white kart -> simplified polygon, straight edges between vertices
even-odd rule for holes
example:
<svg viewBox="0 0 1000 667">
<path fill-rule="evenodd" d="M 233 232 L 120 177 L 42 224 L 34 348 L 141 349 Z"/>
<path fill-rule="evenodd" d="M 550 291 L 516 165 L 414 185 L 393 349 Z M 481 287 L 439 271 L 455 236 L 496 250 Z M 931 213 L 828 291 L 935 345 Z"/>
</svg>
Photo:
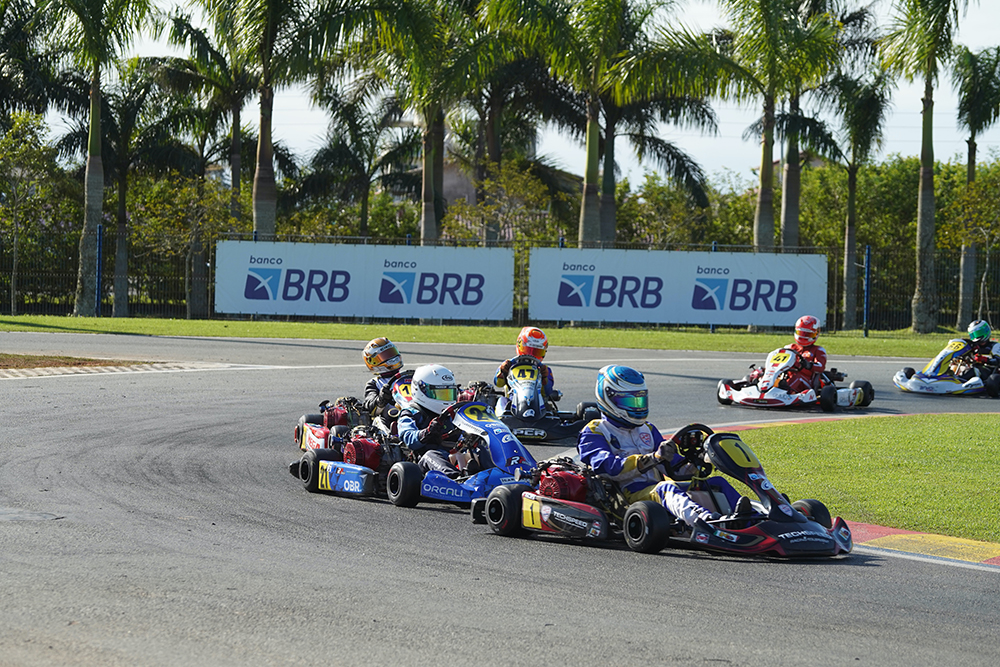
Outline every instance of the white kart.
<svg viewBox="0 0 1000 667">
<path fill-rule="evenodd" d="M 842 382 L 847 375 L 834 369 L 823 371 L 817 387 L 798 392 L 789 392 L 786 378 L 798 365 L 798 356 L 793 349 L 779 348 L 770 353 L 762 367 L 751 366 L 751 373 L 740 380 L 719 380 L 716 399 L 723 405 L 737 404 L 751 407 L 782 408 L 819 404 L 823 411 L 832 412 L 838 407 L 863 407 L 869 405 L 874 397 L 873 385 L 866 381 L 855 381 L 847 388 L 838 388 L 834 382 Z"/>
</svg>

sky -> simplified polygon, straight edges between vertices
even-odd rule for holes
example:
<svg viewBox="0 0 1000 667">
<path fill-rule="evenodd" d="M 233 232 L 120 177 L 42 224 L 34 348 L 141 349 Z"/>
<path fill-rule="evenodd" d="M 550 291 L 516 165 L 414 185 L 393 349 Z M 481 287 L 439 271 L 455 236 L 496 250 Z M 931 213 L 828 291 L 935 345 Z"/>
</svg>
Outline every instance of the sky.
<svg viewBox="0 0 1000 667">
<path fill-rule="evenodd" d="M 760 142 L 741 138 L 745 129 L 760 113 L 756 106 L 714 101 L 713 106 L 719 119 L 718 134 L 707 136 L 696 130 L 682 130 L 664 125 L 661 136 L 688 152 L 712 179 L 730 171 L 748 182 L 755 179 L 753 171 L 760 163 Z M 308 159 L 321 144 L 328 126 L 323 111 L 313 108 L 302 88 L 277 90 L 274 103 L 273 130 L 275 140 L 283 141 L 300 159 Z M 883 149 L 876 160 L 895 153 L 906 156 L 919 155 L 922 84 L 901 81 L 893 99 L 893 108 L 886 130 Z M 935 94 L 934 121 L 935 158 L 941 161 L 964 161 L 966 153 L 965 135 L 957 129 L 956 114 L 957 100 L 949 77 L 946 73 L 939 81 Z M 975 51 L 1000 44 L 1000 35 L 995 28 L 1000 22 L 1000 0 L 970 0 L 968 10 L 961 22 L 957 41 Z M 537 152 L 565 170 L 582 175 L 586 157 L 582 143 L 562 135 L 554 129 L 546 128 L 540 136 Z M 675 10 L 670 14 L 680 25 L 698 32 L 726 26 L 715 0 L 677 0 Z M 644 172 L 657 170 L 653 163 L 640 164 L 626 141 L 618 138 L 616 149 L 622 176 L 629 178 L 634 188 L 641 184 Z M 978 138 L 980 160 L 988 158 L 994 150 L 1000 157 L 1000 127 L 995 127 Z M 891 0 L 874 0 L 882 28 L 888 25 L 891 14 Z M 256 98 L 243 110 L 244 123 L 256 124 L 258 109 Z M 139 45 L 141 55 L 165 54 L 166 46 Z M 781 157 L 777 146 L 773 158 Z"/>
</svg>

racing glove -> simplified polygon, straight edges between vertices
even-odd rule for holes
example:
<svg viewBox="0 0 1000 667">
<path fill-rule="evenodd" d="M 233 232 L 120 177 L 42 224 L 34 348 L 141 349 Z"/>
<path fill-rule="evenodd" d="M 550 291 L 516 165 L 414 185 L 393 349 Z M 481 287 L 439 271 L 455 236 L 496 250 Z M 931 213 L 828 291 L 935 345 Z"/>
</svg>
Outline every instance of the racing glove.
<svg viewBox="0 0 1000 667">
<path fill-rule="evenodd" d="M 678 452 L 676 444 L 671 440 L 665 440 L 660 443 L 658 449 L 654 452 L 654 456 L 661 462 L 671 462 Z"/>
<path fill-rule="evenodd" d="M 650 454 L 645 454 L 637 456 L 636 465 L 636 469 L 641 473 L 645 473 L 662 462 L 657 457 L 655 452 Z"/>
<path fill-rule="evenodd" d="M 425 442 L 429 440 L 439 440 L 441 436 L 445 431 L 446 427 L 443 421 L 439 418 L 435 418 L 430 421 L 426 427 L 418 432 L 418 438 L 421 442 Z"/>
</svg>

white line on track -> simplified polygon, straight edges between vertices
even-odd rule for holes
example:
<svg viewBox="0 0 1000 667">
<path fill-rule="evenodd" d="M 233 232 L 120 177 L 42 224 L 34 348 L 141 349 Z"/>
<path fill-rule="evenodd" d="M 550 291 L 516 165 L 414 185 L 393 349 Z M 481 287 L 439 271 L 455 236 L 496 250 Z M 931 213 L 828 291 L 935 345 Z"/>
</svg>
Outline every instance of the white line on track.
<svg viewBox="0 0 1000 667">
<path fill-rule="evenodd" d="M 858 545 L 853 548 L 853 553 L 857 553 L 918 561 L 931 564 L 942 565 L 1000 574 L 1000 566 L 983 563 L 978 563 L 948 558 L 918 554 L 883 548 Z"/>
</svg>

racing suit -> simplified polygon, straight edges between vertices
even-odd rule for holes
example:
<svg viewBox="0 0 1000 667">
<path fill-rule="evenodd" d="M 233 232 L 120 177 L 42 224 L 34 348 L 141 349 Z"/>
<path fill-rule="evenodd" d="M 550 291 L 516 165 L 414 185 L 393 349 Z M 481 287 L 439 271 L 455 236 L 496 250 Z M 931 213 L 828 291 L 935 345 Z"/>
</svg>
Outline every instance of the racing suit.
<svg viewBox="0 0 1000 667">
<path fill-rule="evenodd" d="M 554 390 L 554 377 L 552 371 L 547 365 L 540 363 L 539 368 L 542 379 L 541 387 L 544 400 L 557 400 L 561 397 L 561 393 Z M 499 365 L 494 378 L 494 385 L 499 388 L 505 388 L 507 385 L 507 375 L 515 358 L 506 360 Z"/>
<path fill-rule="evenodd" d="M 637 426 L 615 424 L 605 416 L 598 420 L 594 420 L 584 427 L 579 436 L 577 448 L 581 461 L 619 484 L 628 503 L 648 499 L 661 504 L 674 516 L 693 527 L 696 519 L 710 520 L 719 518 L 718 514 L 712 512 L 696 503 L 672 481 L 665 480 L 657 465 L 640 471 L 640 456 L 654 453 L 664 439 L 654 426 L 648 423 Z M 727 488 L 726 494 L 732 506 L 739 500 L 738 494 L 731 498 Z"/>
<path fill-rule="evenodd" d="M 827 361 L 827 355 L 824 348 L 814 344 L 804 346 L 794 343 L 787 347 L 797 353 L 798 359 L 796 368 L 789 372 L 786 379 L 789 393 L 799 393 L 812 388 L 818 391 L 820 378 L 825 370 Z"/>
<path fill-rule="evenodd" d="M 452 478 L 460 476 L 460 471 L 451 461 L 449 457 L 451 447 L 457 440 L 459 433 L 449 422 L 442 431 L 436 432 L 429 427 L 434 415 L 418 407 L 409 407 L 401 412 L 397 423 L 399 439 L 412 451 L 420 455 L 417 463 L 425 473 L 435 469 Z M 483 452 L 481 447 L 477 446 L 472 452 L 472 459 L 466 472 L 473 473 L 492 466 L 485 463 L 488 459 L 488 452 Z"/>
<path fill-rule="evenodd" d="M 395 374 L 395 371 L 387 374 L 378 376 L 372 378 L 366 383 L 362 405 L 364 411 L 370 414 L 374 412 L 377 408 L 383 407 L 379 400 L 382 389 L 386 386 Z"/>
</svg>

